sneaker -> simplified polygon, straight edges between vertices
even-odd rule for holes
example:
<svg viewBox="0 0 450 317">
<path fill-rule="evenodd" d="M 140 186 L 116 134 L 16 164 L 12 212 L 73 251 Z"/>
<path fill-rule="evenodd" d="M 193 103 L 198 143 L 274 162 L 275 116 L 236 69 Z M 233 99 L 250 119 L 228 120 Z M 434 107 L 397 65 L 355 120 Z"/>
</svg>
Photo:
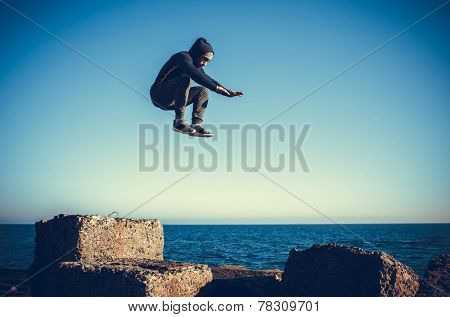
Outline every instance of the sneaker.
<svg viewBox="0 0 450 317">
<path fill-rule="evenodd" d="M 194 135 L 196 131 L 195 129 L 190 126 L 183 120 L 176 122 L 178 121 L 174 120 L 173 127 L 173 131 L 181 133 L 190 135 Z"/>
<path fill-rule="evenodd" d="M 211 137 L 215 134 L 212 132 L 207 130 L 200 125 L 191 125 L 192 128 L 195 129 L 196 132 L 193 134 L 194 136 L 205 137 Z"/>
</svg>

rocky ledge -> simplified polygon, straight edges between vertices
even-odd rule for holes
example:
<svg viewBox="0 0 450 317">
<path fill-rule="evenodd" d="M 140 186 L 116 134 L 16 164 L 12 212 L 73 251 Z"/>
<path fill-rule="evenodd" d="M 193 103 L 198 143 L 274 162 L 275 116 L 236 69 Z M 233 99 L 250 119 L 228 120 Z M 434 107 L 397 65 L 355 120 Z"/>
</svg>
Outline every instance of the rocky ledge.
<svg viewBox="0 0 450 317">
<path fill-rule="evenodd" d="M 383 252 L 373 252 L 354 247 L 333 244 L 315 245 L 308 249 L 300 251 L 296 249 L 291 250 L 283 272 L 276 270 L 251 270 L 237 266 L 208 267 L 204 264 L 169 262 L 163 260 L 164 239 L 162 226 L 158 220 L 144 220 L 91 216 L 70 216 L 60 215 L 52 219 L 36 223 L 36 244 L 34 261 L 28 272 L 16 270 L 0 270 L 1 293 L 11 296 L 26 296 L 30 294 L 34 296 L 164 296 L 170 297 L 193 296 L 243 296 L 247 297 L 282 296 L 449 296 L 449 255 L 443 255 L 431 261 L 424 276 L 420 281 L 412 269 Z"/>
<path fill-rule="evenodd" d="M 35 257 L 30 269 L 30 275 L 34 276 L 30 281 L 32 296 L 196 296 L 200 289 L 212 280 L 212 273 L 207 265 L 187 263 L 163 262 L 164 238 L 162 224 L 157 220 L 145 220 L 92 216 L 70 215 L 60 215 L 50 220 L 36 223 L 36 238 Z"/>
<path fill-rule="evenodd" d="M 449 277 L 450 269 L 450 254 L 443 254 L 442 255 L 434 259 L 429 262 L 428 268 L 420 282 L 420 287 L 419 291 L 418 296 L 439 297 L 446 297 L 450 296 L 450 281 Z"/>
<path fill-rule="evenodd" d="M 36 242 L 34 261 L 32 266 L 36 268 L 46 265 L 52 261 L 81 261 L 90 262 L 100 260 L 122 258 L 141 258 L 159 260 L 163 260 L 164 237 L 162 224 L 157 219 L 132 219 L 92 216 L 70 215 L 59 215 L 50 220 L 40 221 L 35 224 Z"/>
<path fill-rule="evenodd" d="M 143 259 L 117 259 L 113 261 L 101 261 L 88 263 L 80 261 L 70 262 L 61 262 L 47 274 L 46 283 L 33 286 L 33 296 L 110 296 L 114 297 L 121 296 L 179 297 L 189 297 L 196 296 L 201 288 L 212 281 L 212 273 L 207 265 L 149 260 Z"/>
<path fill-rule="evenodd" d="M 419 288 L 419 280 L 413 270 L 395 259 L 387 253 L 366 251 L 360 248 L 331 244 L 326 245 L 315 245 L 307 250 L 299 251 L 295 249 L 291 250 L 283 275 L 281 284 L 280 295 L 293 296 L 329 296 L 333 297 L 342 296 L 414 296 Z"/>
<path fill-rule="evenodd" d="M 28 276 L 28 272 L 26 270 L 10 269 L 0 269 L 0 296 L 16 296 L 14 297 L 30 296 L 30 288 L 28 283 L 23 281 L 27 281 Z"/>
<path fill-rule="evenodd" d="M 277 296 L 282 273 L 280 270 L 250 270 L 240 266 L 220 266 L 216 267 L 211 267 L 213 278 L 212 282 L 207 284 L 201 291 L 198 296 L 221 297 L 256 297 Z"/>
</svg>

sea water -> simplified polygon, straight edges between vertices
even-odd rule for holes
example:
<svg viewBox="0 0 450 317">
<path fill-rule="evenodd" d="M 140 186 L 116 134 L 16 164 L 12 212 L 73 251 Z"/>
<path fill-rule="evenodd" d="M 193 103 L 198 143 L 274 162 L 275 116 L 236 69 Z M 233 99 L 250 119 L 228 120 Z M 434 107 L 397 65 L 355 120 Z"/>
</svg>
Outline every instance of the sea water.
<svg viewBox="0 0 450 317">
<path fill-rule="evenodd" d="M 212 265 L 239 265 L 254 269 L 271 269 L 275 268 L 283 270 L 290 250 L 295 247 L 300 250 L 319 243 L 335 243 L 352 246 L 356 246 L 369 250 L 387 252 L 405 264 L 413 268 L 417 274 L 422 275 L 426 268 L 429 260 L 441 254 L 450 252 L 450 224 L 352 224 L 350 225 L 164 225 L 164 236 L 165 240 L 164 255 L 165 260 L 201 263 Z M 34 225 L 0 225 L 0 268 L 6 268 L 27 269 L 33 260 L 34 246 Z"/>
</svg>

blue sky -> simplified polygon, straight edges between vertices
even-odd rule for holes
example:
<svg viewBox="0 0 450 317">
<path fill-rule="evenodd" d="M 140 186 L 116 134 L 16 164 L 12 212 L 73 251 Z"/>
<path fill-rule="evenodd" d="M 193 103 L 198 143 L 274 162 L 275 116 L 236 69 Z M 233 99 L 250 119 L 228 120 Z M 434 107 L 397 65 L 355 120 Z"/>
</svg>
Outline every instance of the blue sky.
<svg viewBox="0 0 450 317">
<path fill-rule="evenodd" d="M 214 45 L 216 55 L 205 71 L 228 88 L 244 91 L 246 97 L 230 99 L 212 93 L 206 118 L 208 123 L 262 124 L 388 39 L 436 8 L 445 1 L 229 1 L 222 3 L 198 1 L 5 1 L 135 88 L 145 96 L 159 69 L 172 53 L 188 49 L 197 37 L 204 36 Z M 447 5 L 310 97 L 273 121 L 281 126 L 312 124 L 303 149 L 311 171 L 267 173 L 269 177 L 337 221 L 342 223 L 401 222 L 448 222 L 450 218 L 450 153 L 449 149 L 450 53 L 450 5 Z M 138 172 L 138 127 L 139 123 L 152 123 L 162 127 L 171 117 L 152 106 L 146 98 L 89 62 L 0 2 L 2 53 L 0 61 L 0 143 L 2 150 L 0 161 L 0 223 L 29 223 L 61 213 L 108 214 L 114 210 L 124 215 L 186 174 L 175 171 Z M 237 169 L 233 171 L 195 172 L 132 214 L 138 218 L 159 218 L 165 223 L 330 223 L 326 219 L 259 175 Z M 210 141 L 222 160 L 226 155 L 225 136 L 219 135 Z M 233 136 L 233 151 L 240 152 L 239 136 Z M 185 138 L 180 141 L 193 147 L 199 141 Z M 172 153 L 166 160 L 183 160 Z"/>
</svg>

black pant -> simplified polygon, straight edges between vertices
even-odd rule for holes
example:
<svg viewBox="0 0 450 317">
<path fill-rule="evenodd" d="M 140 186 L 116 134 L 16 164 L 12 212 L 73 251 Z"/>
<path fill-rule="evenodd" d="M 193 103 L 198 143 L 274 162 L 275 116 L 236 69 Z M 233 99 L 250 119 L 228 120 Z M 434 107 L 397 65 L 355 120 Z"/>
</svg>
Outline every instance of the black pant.
<svg viewBox="0 0 450 317">
<path fill-rule="evenodd" d="M 181 77 L 175 78 L 164 82 L 156 87 L 152 86 L 150 93 L 151 99 L 154 105 L 159 108 L 165 110 L 174 110 L 176 115 L 176 119 L 183 119 L 186 106 L 193 103 L 192 122 L 194 124 L 201 124 L 208 104 L 208 89 L 202 86 L 191 87 L 191 79 L 185 75 Z"/>
</svg>

